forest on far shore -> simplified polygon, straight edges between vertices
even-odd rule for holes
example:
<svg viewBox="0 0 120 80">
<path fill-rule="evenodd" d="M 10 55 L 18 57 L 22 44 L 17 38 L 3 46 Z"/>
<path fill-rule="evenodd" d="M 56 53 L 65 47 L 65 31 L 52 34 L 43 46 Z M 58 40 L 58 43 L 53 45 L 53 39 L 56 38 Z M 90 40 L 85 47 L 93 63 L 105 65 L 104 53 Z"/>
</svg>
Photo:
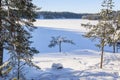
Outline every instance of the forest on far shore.
<svg viewBox="0 0 120 80">
<path fill-rule="evenodd" d="M 100 19 L 99 13 L 80 13 L 66 12 L 59 12 L 45 11 L 40 11 L 42 12 L 37 12 L 37 14 L 36 18 L 39 19 L 83 19 L 96 20 Z M 120 11 L 113 11 L 114 14 L 118 13 Z"/>
</svg>

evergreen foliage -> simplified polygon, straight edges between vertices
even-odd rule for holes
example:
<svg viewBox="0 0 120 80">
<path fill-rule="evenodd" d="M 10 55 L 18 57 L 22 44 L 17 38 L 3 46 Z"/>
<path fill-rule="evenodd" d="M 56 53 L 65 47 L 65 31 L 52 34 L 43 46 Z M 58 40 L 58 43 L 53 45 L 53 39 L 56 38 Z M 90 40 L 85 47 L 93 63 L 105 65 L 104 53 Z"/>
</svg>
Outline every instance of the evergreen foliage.
<svg viewBox="0 0 120 80">
<path fill-rule="evenodd" d="M 111 36 L 109 36 L 108 40 L 108 44 L 111 46 L 113 46 L 113 53 L 117 52 L 116 51 L 116 48 L 120 46 L 118 44 L 120 41 L 120 22 L 119 24 L 120 20 L 120 16 L 119 18 L 120 15 L 119 12 L 115 15 L 114 16 L 111 22 L 112 27 L 111 32 Z M 118 51 L 118 50 L 117 49 L 117 51 Z"/>
<path fill-rule="evenodd" d="M 33 47 L 31 47 L 32 40 L 31 42 L 30 39 L 32 37 L 30 32 L 34 30 L 35 28 L 32 23 L 35 19 L 36 14 L 35 11 L 37 9 L 35 5 L 33 3 L 32 5 L 32 0 L 1 0 L 0 3 L 0 65 L 4 64 L 3 63 L 3 51 L 4 49 L 8 51 L 10 55 L 10 60 L 9 58 L 10 64 L 13 68 L 16 65 L 20 66 L 20 61 L 22 60 L 26 63 L 30 65 L 32 65 L 33 64 L 31 60 L 34 54 L 38 53 L 38 51 Z M 0 76 L 2 76 L 1 71 L 0 72 Z M 18 80 L 19 80 L 19 78 L 18 76 Z M 19 66 L 18 69 L 19 71 Z M 19 76 L 19 74 L 17 75 Z"/>
<path fill-rule="evenodd" d="M 86 24 L 82 24 L 82 26 L 86 26 L 91 30 L 84 35 L 84 36 L 88 38 L 92 38 L 93 40 L 98 39 L 99 40 L 99 44 L 96 45 L 99 46 L 101 50 L 101 57 L 100 68 L 104 67 L 103 66 L 103 62 L 104 48 L 108 41 L 108 40 L 112 33 L 110 32 L 113 32 L 113 27 L 111 23 L 111 20 L 113 16 L 112 15 L 112 10 L 113 4 L 112 0 L 104 0 L 102 4 L 103 9 L 101 10 L 100 15 L 100 19 L 97 24 L 97 25 Z"/>
</svg>

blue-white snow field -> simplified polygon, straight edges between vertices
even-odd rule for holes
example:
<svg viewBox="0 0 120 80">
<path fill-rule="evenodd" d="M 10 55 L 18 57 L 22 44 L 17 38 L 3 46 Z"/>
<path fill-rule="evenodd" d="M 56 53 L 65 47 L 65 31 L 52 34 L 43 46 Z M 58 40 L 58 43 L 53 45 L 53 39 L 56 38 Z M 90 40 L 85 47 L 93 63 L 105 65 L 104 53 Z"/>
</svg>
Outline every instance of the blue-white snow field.
<svg viewBox="0 0 120 80">
<path fill-rule="evenodd" d="M 50 37 L 55 36 L 53 37 L 62 36 L 68 38 L 66 39 L 74 40 L 72 41 L 76 44 L 74 45 L 67 43 L 62 43 L 62 52 L 69 52 L 82 49 L 88 49 L 95 50 L 99 51 L 99 48 L 94 45 L 97 44 L 98 41 L 92 41 L 89 39 L 82 36 L 83 34 L 84 33 L 80 33 L 78 32 L 65 30 L 52 28 L 43 27 L 39 27 L 35 30 L 34 31 L 32 34 L 33 36 L 32 40 L 35 42 L 31 45 L 37 48 L 36 49 L 40 51 L 40 53 L 51 53 L 60 51 L 57 49 L 59 49 L 58 46 L 52 47 L 54 48 L 49 48 L 48 45 L 49 45 L 52 38 Z M 110 51 L 108 52 L 112 51 L 112 48 L 111 48 L 107 46 L 105 49 L 105 51 Z"/>
</svg>

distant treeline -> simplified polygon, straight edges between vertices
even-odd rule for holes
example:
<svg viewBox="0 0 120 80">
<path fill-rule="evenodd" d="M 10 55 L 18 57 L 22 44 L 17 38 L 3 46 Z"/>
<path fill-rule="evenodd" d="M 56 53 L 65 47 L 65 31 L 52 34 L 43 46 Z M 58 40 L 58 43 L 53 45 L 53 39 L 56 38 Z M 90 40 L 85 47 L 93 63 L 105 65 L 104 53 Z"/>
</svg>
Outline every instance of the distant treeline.
<svg viewBox="0 0 120 80">
<path fill-rule="evenodd" d="M 84 16 L 90 15 L 92 14 L 88 14 L 86 13 L 87 14 L 82 14 L 69 12 L 37 12 L 37 18 L 40 19 L 80 19 Z"/>
<path fill-rule="evenodd" d="M 97 13 L 92 14 L 88 13 L 79 13 L 65 12 L 55 12 L 46 11 L 42 12 L 37 12 L 37 17 L 35 18 L 40 19 L 84 19 L 95 20 L 99 20 L 100 19 L 100 15 Z M 120 11 L 115 12 L 117 11 L 113 11 L 114 15 L 115 14 L 118 12 Z"/>
</svg>

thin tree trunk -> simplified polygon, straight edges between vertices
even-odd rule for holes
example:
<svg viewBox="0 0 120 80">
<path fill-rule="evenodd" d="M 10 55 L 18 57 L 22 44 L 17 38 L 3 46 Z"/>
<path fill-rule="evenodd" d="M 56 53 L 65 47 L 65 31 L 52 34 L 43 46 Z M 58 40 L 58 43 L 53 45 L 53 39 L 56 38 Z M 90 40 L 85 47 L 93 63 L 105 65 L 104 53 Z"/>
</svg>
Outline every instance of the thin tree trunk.
<svg viewBox="0 0 120 80">
<path fill-rule="evenodd" d="M 118 52 L 118 45 L 117 47 L 117 54 Z"/>
<path fill-rule="evenodd" d="M 3 46 L 0 42 L 0 67 L 3 63 Z M 0 76 L 2 76 L 2 69 L 0 69 Z"/>
<path fill-rule="evenodd" d="M 18 68 L 17 79 L 20 80 L 20 53 L 18 53 Z"/>
<path fill-rule="evenodd" d="M 61 41 L 59 44 L 59 52 L 61 52 Z"/>
<path fill-rule="evenodd" d="M 102 70 L 103 66 L 103 59 L 104 51 L 104 47 L 105 43 L 103 38 L 101 41 L 101 58 L 100 67 Z"/>
<path fill-rule="evenodd" d="M 114 42 L 113 44 L 113 52 L 114 54 L 116 50 L 116 46 Z"/>
<path fill-rule="evenodd" d="M 103 58 L 104 50 L 104 46 L 102 46 L 101 51 L 102 51 L 101 56 L 100 68 L 102 69 L 103 67 Z"/>
<path fill-rule="evenodd" d="M 0 67 L 3 63 L 3 42 L 0 42 Z M 0 1 L 0 34 L 2 30 L 2 26 L 1 13 L 1 5 L 2 7 L 1 3 L 2 5 L 1 0 Z M 1 73 L 2 70 L 0 68 L 0 76 L 2 76 L 2 71 Z"/>
</svg>

